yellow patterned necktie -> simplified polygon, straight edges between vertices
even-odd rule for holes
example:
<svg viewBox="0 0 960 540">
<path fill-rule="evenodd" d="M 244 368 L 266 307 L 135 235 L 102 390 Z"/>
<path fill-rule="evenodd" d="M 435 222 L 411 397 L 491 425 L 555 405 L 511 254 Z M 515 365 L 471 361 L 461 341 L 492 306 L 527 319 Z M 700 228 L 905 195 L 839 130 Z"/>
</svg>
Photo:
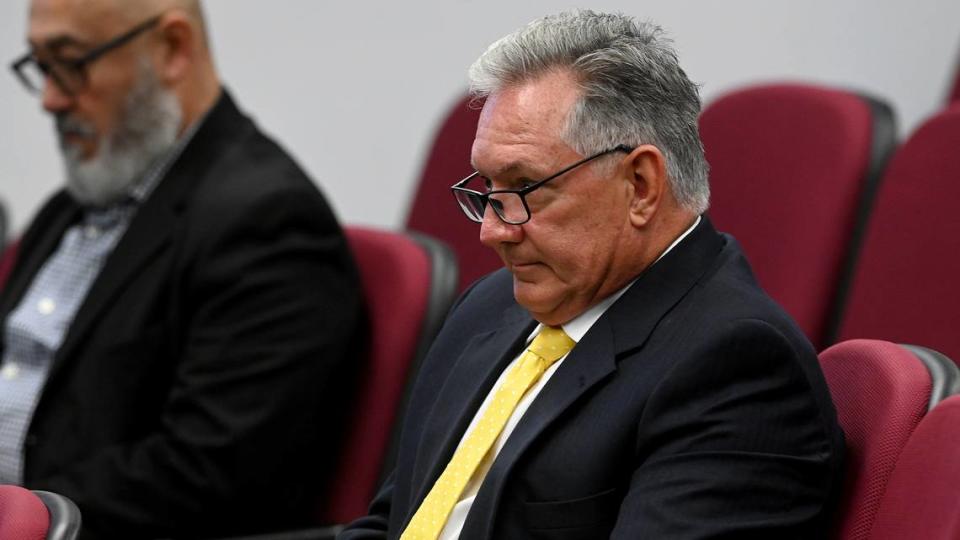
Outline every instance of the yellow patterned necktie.
<svg viewBox="0 0 960 540">
<path fill-rule="evenodd" d="M 499 436 L 520 400 L 552 364 L 569 352 L 576 343 L 562 329 L 545 326 L 534 339 L 521 358 L 509 372 L 486 409 L 473 429 L 457 450 L 402 534 L 401 540 L 434 540 L 438 538 L 444 527 L 449 515 L 472 476 Z"/>
</svg>

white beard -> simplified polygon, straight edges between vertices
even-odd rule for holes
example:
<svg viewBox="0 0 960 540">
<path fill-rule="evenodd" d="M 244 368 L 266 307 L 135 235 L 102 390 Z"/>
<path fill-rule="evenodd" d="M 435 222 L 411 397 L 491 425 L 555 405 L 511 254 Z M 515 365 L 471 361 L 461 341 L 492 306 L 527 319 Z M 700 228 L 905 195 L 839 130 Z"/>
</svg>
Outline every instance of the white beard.
<svg viewBox="0 0 960 540">
<path fill-rule="evenodd" d="M 87 206 L 104 207 L 116 202 L 128 194 L 130 188 L 156 160 L 163 156 L 175 145 L 182 117 L 182 111 L 176 96 L 162 87 L 146 62 L 142 63 L 137 81 L 126 98 L 118 125 L 113 132 L 101 137 L 95 155 L 83 161 L 80 148 L 67 143 L 64 136 L 70 134 L 93 137 L 96 131 L 87 123 L 65 116 L 57 117 L 56 124 L 66 171 L 66 189 L 79 203 Z"/>
</svg>

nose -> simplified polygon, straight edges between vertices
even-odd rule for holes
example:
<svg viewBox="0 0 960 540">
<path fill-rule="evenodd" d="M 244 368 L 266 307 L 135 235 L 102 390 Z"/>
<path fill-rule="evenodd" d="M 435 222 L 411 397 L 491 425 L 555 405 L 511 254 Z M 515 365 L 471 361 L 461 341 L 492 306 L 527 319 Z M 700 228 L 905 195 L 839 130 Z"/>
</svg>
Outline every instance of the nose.
<svg viewBox="0 0 960 540">
<path fill-rule="evenodd" d="M 488 205 L 485 209 L 484 215 L 480 230 L 480 239 L 481 243 L 488 247 L 495 249 L 499 245 L 505 243 L 519 243 L 523 237 L 523 232 L 522 225 L 515 225 L 506 223 L 499 218 L 494 210 Z"/>
<path fill-rule="evenodd" d="M 48 75 L 45 79 L 42 91 L 41 98 L 42 107 L 48 112 L 53 113 L 59 113 L 67 110 L 73 105 L 73 97 L 61 88 L 60 84 L 54 80 L 52 76 Z"/>
</svg>

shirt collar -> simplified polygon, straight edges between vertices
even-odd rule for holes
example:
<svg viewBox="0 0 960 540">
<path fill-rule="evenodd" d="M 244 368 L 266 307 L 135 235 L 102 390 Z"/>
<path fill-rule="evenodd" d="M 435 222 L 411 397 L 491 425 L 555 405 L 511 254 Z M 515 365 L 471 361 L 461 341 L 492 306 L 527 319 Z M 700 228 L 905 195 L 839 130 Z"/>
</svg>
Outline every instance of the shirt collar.
<svg viewBox="0 0 960 540">
<path fill-rule="evenodd" d="M 138 181 L 134 182 L 128 192 L 132 204 L 138 205 L 145 201 L 157 186 L 170 168 L 180 156 L 183 150 L 190 142 L 199 128 L 207 118 L 209 110 L 204 115 L 188 127 L 166 154 L 152 164 Z"/>
</svg>

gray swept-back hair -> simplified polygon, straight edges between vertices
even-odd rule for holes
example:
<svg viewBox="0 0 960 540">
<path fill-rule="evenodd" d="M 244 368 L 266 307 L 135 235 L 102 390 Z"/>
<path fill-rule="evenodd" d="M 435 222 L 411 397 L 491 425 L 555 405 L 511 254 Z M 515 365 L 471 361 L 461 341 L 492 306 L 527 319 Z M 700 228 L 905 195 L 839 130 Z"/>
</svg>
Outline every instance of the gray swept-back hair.
<svg viewBox="0 0 960 540">
<path fill-rule="evenodd" d="M 671 188 L 680 205 L 697 214 L 704 212 L 709 204 L 708 169 L 698 131 L 700 104 L 698 89 L 679 66 L 676 51 L 660 27 L 622 14 L 602 14 L 585 10 L 544 17 L 493 43 L 469 69 L 470 89 L 474 97 L 483 98 L 503 88 L 533 80 L 551 70 L 569 69 L 579 82 L 581 95 L 569 114 L 561 138 L 579 153 L 587 155 L 623 145 L 634 147 L 644 144 L 654 144 L 664 154 Z"/>
</svg>

